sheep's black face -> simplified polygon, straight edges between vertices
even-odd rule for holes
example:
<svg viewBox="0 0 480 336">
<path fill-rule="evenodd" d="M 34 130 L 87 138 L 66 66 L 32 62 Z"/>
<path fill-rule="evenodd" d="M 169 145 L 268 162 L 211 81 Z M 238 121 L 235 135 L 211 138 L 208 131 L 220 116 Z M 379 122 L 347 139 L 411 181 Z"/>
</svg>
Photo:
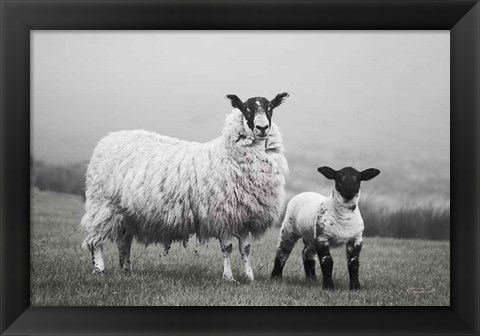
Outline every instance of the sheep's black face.
<svg viewBox="0 0 480 336">
<path fill-rule="evenodd" d="M 355 169 L 350 167 L 346 167 L 338 171 L 336 175 L 335 182 L 335 188 L 346 201 L 349 201 L 359 194 L 361 178 L 361 173 Z"/>
<path fill-rule="evenodd" d="M 358 197 L 360 189 L 360 185 L 361 181 L 366 181 L 372 179 L 381 172 L 377 169 L 373 168 L 367 169 L 361 172 L 358 171 L 354 168 L 350 167 L 346 167 L 340 170 L 336 171 L 329 167 L 319 167 L 318 171 L 326 177 L 326 178 L 335 180 L 335 189 L 341 196 L 346 203 Z"/>
<path fill-rule="evenodd" d="M 244 117 L 246 125 L 253 133 L 257 139 L 262 140 L 267 138 L 269 134 L 271 126 L 271 120 L 274 108 L 278 107 L 289 96 L 287 92 L 279 94 L 271 101 L 263 97 L 257 97 L 249 98 L 247 101 L 243 102 L 235 95 L 227 95 L 226 98 L 230 100 L 233 107 L 241 111 Z"/>
</svg>

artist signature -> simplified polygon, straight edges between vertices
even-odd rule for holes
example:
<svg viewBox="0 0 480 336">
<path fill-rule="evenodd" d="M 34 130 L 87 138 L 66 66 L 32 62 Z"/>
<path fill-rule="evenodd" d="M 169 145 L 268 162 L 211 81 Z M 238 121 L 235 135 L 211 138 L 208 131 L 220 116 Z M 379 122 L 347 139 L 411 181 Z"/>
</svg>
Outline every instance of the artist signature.
<svg viewBox="0 0 480 336">
<path fill-rule="evenodd" d="M 418 295 L 423 294 L 434 293 L 435 291 L 435 289 L 433 288 L 429 289 L 422 287 L 410 287 L 407 289 L 407 293 L 410 294 Z"/>
</svg>

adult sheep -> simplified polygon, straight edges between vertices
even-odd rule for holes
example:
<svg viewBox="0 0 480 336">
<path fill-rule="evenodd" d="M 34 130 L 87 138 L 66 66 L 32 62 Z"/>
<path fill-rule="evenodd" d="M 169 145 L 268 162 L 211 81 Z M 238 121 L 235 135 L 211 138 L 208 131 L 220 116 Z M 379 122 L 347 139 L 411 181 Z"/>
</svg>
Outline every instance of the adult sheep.
<svg viewBox="0 0 480 336">
<path fill-rule="evenodd" d="M 104 271 L 103 246 L 108 239 L 118 244 L 120 266 L 123 271 L 131 271 L 130 251 L 133 238 L 144 244 L 162 243 L 167 250 L 174 241 L 186 242 L 194 233 L 201 242 L 211 238 L 219 239 L 224 260 L 223 278 L 233 281 L 230 257 L 232 250 L 232 239 L 237 236 L 246 276 L 250 280 L 255 279 L 250 264 L 250 250 L 251 236 L 260 237 L 267 229 L 280 220 L 283 213 L 285 194 L 284 187 L 288 169 L 279 128 L 271 120 L 273 111 L 288 97 L 288 93 L 280 93 L 271 101 L 261 97 L 255 97 L 243 102 L 235 95 L 226 95 L 235 109 L 226 118 L 221 136 L 207 143 L 189 142 L 140 130 L 114 132 L 102 139 L 95 148 L 86 173 L 86 211 L 80 226 L 87 232 L 84 244 L 90 250 L 95 273 Z"/>
</svg>

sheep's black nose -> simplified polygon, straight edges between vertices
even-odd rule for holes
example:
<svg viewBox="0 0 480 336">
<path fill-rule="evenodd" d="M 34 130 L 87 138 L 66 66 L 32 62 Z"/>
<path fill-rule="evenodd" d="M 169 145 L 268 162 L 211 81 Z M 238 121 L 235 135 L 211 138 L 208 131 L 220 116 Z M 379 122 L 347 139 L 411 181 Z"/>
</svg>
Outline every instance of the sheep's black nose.
<svg viewBox="0 0 480 336">
<path fill-rule="evenodd" d="M 265 132 L 268 127 L 268 125 L 267 125 L 263 127 L 257 125 L 256 128 L 261 131 L 264 132 Z"/>
</svg>

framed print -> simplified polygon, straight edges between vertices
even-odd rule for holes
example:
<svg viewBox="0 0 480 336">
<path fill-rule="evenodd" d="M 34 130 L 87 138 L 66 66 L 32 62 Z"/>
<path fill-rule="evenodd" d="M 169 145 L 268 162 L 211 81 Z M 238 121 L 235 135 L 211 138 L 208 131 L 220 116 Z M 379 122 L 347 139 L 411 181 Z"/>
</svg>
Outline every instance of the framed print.
<svg viewBox="0 0 480 336">
<path fill-rule="evenodd" d="M 387 333 L 410 334 L 477 334 L 479 297 L 478 154 L 480 4 L 475 1 L 388 2 L 190 1 L 40 1 L 2 1 L 1 226 L 1 333 L 6 334 L 276 334 Z"/>
</svg>

